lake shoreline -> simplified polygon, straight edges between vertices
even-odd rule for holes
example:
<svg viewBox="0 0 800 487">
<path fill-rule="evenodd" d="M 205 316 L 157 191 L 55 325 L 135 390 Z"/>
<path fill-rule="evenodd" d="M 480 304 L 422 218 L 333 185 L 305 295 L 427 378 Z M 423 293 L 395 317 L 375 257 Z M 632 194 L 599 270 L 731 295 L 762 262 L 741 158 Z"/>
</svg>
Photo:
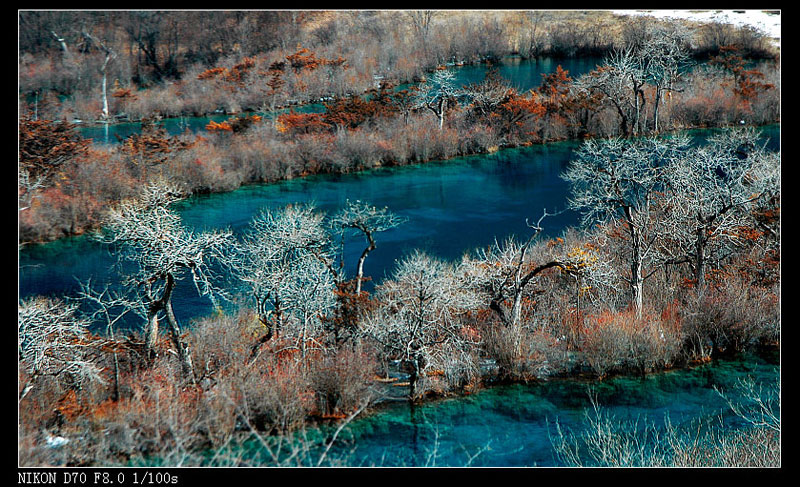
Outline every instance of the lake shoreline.
<svg viewBox="0 0 800 487">
<path fill-rule="evenodd" d="M 418 408 L 437 408 L 451 401 L 458 401 L 502 390 L 508 387 L 520 386 L 526 390 L 535 390 L 540 387 L 586 387 L 590 389 L 606 383 L 613 390 L 618 386 L 612 385 L 619 381 L 658 381 L 672 373 L 685 373 L 709 367 L 718 368 L 724 364 L 749 363 L 775 367 L 780 378 L 780 345 L 775 348 L 734 354 L 712 359 L 708 361 L 652 371 L 645 376 L 620 373 L 600 380 L 585 376 L 579 377 L 567 375 L 561 375 L 535 381 L 515 380 L 483 384 L 468 393 L 451 392 L 446 394 L 430 394 L 420 399 L 411 401 L 407 398 L 394 397 L 382 400 L 370 405 L 354 417 L 348 419 L 345 428 L 358 421 L 379 421 L 383 415 L 395 415 L 400 411 L 410 411 L 413 418 L 413 411 Z M 343 418 L 309 417 L 302 429 L 306 427 L 315 428 L 333 428 L 341 427 Z M 362 433 L 355 433 L 354 444 L 350 448 L 358 445 Z M 423 412 L 421 425 L 428 424 Z M 248 434 L 242 430 L 241 434 Z M 603 402 L 599 406 L 604 407 Z"/>
<path fill-rule="evenodd" d="M 466 157 L 478 156 L 497 153 L 501 151 L 569 142 L 573 142 L 586 139 L 574 139 L 564 138 L 564 139 L 530 142 L 523 144 L 498 146 L 496 150 L 490 150 L 460 154 L 444 159 L 433 159 L 422 161 L 409 161 L 405 163 L 394 162 L 381 164 L 353 171 L 323 171 L 267 181 L 259 181 L 245 182 L 234 188 L 217 191 L 208 190 L 204 191 L 196 191 L 186 196 L 188 197 L 229 193 L 245 187 L 279 184 L 283 182 L 303 179 L 316 176 L 339 176 L 355 174 L 367 174 L 377 169 L 399 167 L 408 167 L 421 166 L 438 162 L 445 163 L 450 160 Z M 85 228 L 74 233 L 50 240 L 30 241 L 19 241 L 19 247 L 45 244 L 67 238 L 97 231 L 103 228 L 101 224 Z M 714 129 L 723 129 L 731 127 L 743 127 L 743 125 L 732 124 L 724 126 L 711 126 L 705 125 L 670 129 L 659 132 L 658 137 L 686 131 Z M 767 127 L 780 124 L 780 120 L 773 123 L 758 125 L 745 125 L 756 128 Z"/>
</svg>

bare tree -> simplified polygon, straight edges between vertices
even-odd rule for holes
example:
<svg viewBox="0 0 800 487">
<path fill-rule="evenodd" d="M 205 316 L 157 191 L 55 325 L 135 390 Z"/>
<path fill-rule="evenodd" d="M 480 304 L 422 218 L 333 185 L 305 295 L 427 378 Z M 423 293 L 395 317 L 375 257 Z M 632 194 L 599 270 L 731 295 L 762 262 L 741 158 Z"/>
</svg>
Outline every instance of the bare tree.
<svg viewBox="0 0 800 487">
<path fill-rule="evenodd" d="M 105 54 L 104 61 L 99 69 L 102 76 L 101 86 L 102 102 L 103 102 L 102 115 L 103 121 L 108 122 L 109 120 L 109 110 L 107 88 L 107 71 L 109 63 L 117 58 L 117 54 L 108 44 L 101 41 L 91 34 L 84 30 L 82 34 L 88 41 L 92 42 L 102 49 Z"/>
<path fill-rule="evenodd" d="M 460 317 L 462 313 L 475 307 L 477 300 L 475 295 L 450 265 L 416 251 L 400 262 L 391 279 L 382 283 L 376 291 L 376 296 L 381 304 L 376 311 L 364 318 L 363 329 L 364 333 L 378 342 L 393 356 L 397 357 L 410 371 L 409 383 L 411 399 L 416 398 L 425 391 L 420 382 L 428 377 L 427 372 L 437 370 L 455 357 L 460 357 L 462 363 L 468 361 L 470 347 L 475 345 L 461 330 Z"/>
<path fill-rule="evenodd" d="M 425 108 L 429 109 L 437 117 L 439 130 L 443 129 L 446 113 L 451 100 L 455 100 L 463 94 L 459 91 L 454 84 L 454 75 L 451 71 L 445 70 L 438 70 L 429 76 L 427 80 L 419 85 L 417 90 L 414 94 L 415 98 L 414 106 L 416 109 Z"/>
<path fill-rule="evenodd" d="M 113 359 L 113 375 L 114 379 L 113 400 L 120 400 L 120 371 L 117 345 L 119 344 L 115 332 L 117 324 L 124 320 L 130 312 L 146 319 L 146 310 L 139 301 L 132 300 L 123 292 L 112 290 L 107 285 L 100 291 L 94 289 L 90 280 L 81 283 L 76 300 L 89 307 L 91 311 L 85 312 L 87 321 L 93 323 L 103 323 L 105 327 L 105 339 L 109 342 Z"/>
<path fill-rule="evenodd" d="M 344 208 L 333 217 L 330 225 L 344 232 L 349 229 L 359 234 L 363 234 L 367 242 L 367 246 L 362 252 L 357 263 L 356 280 L 356 296 L 361 293 L 364 270 L 364 263 L 369 253 L 377 247 L 374 237 L 376 233 L 386 231 L 403 223 L 405 219 L 394 214 L 385 207 L 380 209 L 359 200 L 352 202 L 348 200 Z"/>
<path fill-rule="evenodd" d="M 649 39 L 642 45 L 640 57 L 643 61 L 646 79 L 655 87 L 655 92 L 653 112 L 653 132 L 659 133 L 659 111 L 663 99 L 677 89 L 676 83 L 680 78 L 682 70 L 687 66 L 689 61 L 688 48 L 690 41 L 690 32 L 674 23 L 671 27 L 652 26 L 649 30 Z"/>
<path fill-rule="evenodd" d="M 523 320 L 523 304 L 535 302 L 541 294 L 547 292 L 547 287 L 541 286 L 541 280 L 549 269 L 559 269 L 560 275 L 572 277 L 576 284 L 576 308 L 580 308 L 580 297 L 593 285 L 608 286 L 611 279 L 609 266 L 591 245 L 569 247 L 553 241 L 537 244 L 536 240 L 543 228 L 541 224 L 545 217 L 550 215 L 545 211 L 536 223 L 527 223 L 534 232 L 525 242 L 519 242 L 512 238 L 484 249 L 478 249 L 476 257 L 465 257 L 462 261 L 462 267 L 469 281 L 483 301 L 498 317 L 504 328 L 491 330 L 505 344 L 502 348 L 508 364 L 525 362 L 524 348 L 526 329 L 530 327 L 530 320 Z"/>
<path fill-rule="evenodd" d="M 89 323 L 77 317 L 75 313 L 77 305 L 67 304 L 60 300 L 42 297 L 35 297 L 22 302 L 18 307 L 18 346 L 20 366 L 26 368 L 29 376 L 19 395 L 20 401 L 30 392 L 41 377 L 48 376 L 67 380 L 71 385 L 79 387 L 85 381 L 102 381 L 101 370 L 90 351 L 98 344 L 89 339 L 88 329 Z"/>
<path fill-rule="evenodd" d="M 432 24 L 436 12 L 429 10 L 423 10 L 419 11 L 411 11 L 407 12 L 411 21 L 412 27 L 422 47 L 422 51 L 426 61 L 427 61 L 429 52 L 429 42 Z"/>
<path fill-rule="evenodd" d="M 647 74 L 643 61 L 642 52 L 633 48 L 625 48 L 613 52 L 606 61 L 611 69 L 612 76 L 618 77 L 621 84 L 626 87 L 623 100 L 628 107 L 633 134 L 638 135 L 642 133 L 642 116 L 646 102 L 644 91 Z"/>
<path fill-rule="evenodd" d="M 281 333 L 287 333 L 299 340 L 299 346 L 304 350 L 313 333 L 321 327 L 320 317 L 330 311 L 335 302 L 334 291 L 340 272 L 333 264 L 335 255 L 330 236 L 323 224 L 323 215 L 315 211 L 314 205 L 292 205 L 276 211 L 266 210 L 255 217 L 241 243 L 233 264 L 235 274 L 246 284 L 253 299 L 261 322 L 267 330 L 254 347 L 251 356 L 255 356 L 260 345 Z"/>
<path fill-rule="evenodd" d="M 181 336 L 181 328 L 173 312 L 172 295 L 176 285 L 188 271 L 199 294 L 209 297 L 214 305 L 219 305 L 215 296 L 223 293 L 212 284 L 214 273 L 210 262 L 223 260 L 226 250 L 232 244 L 232 237 L 229 231 L 218 231 L 198 233 L 184 227 L 178 214 L 168 207 L 182 197 L 181 190 L 165 181 L 156 181 L 145 186 L 139 198 L 124 201 L 109 211 L 106 222 L 107 232 L 98 237 L 104 242 L 121 245 L 120 258 L 132 261 L 137 267 L 135 272 L 126 277 L 126 283 L 134 289 L 147 310 L 146 347 L 150 356 L 154 355 L 158 329 L 158 315 L 163 312 L 166 316 L 171 338 L 185 373 L 194 381 L 194 373 L 190 353 Z"/>
<path fill-rule="evenodd" d="M 31 176 L 27 168 L 21 167 L 18 172 L 18 211 L 21 212 L 30 208 L 39 191 L 47 186 L 47 174 L 40 174 L 37 176 Z"/>
<path fill-rule="evenodd" d="M 514 91 L 508 81 L 501 76 L 496 68 L 492 66 L 487 72 L 483 81 L 479 83 L 473 83 L 464 87 L 463 91 L 471 102 L 471 109 L 481 118 L 487 117 L 497 109 L 503 102 L 507 101 Z"/>
<path fill-rule="evenodd" d="M 536 261 L 531 258 L 530 251 L 535 240 L 543 229 L 541 225 L 543 219 L 549 215 L 545 210 L 536 223 L 527 223 L 533 232 L 523 243 L 510 238 L 502 243 L 495 242 L 494 246 L 478 250 L 477 259 L 465 260 L 471 279 L 489 299 L 489 306 L 499 317 L 506 326 L 516 329 L 519 328 L 523 297 L 527 294 L 527 287 L 535 278 L 548 269 L 557 268 L 567 272 L 568 264 L 565 258 L 553 256 L 541 261 Z M 505 305 L 511 303 L 510 309 Z"/>
<path fill-rule="evenodd" d="M 523 20 L 525 23 L 527 37 L 526 38 L 525 50 L 526 56 L 531 58 L 539 56 L 544 49 L 545 45 L 546 32 L 544 29 L 544 22 L 545 12 L 540 10 L 533 10 L 524 12 Z"/>
<path fill-rule="evenodd" d="M 743 243 L 744 237 L 739 230 L 755 226 L 750 210 L 753 204 L 760 200 L 768 200 L 780 193 L 780 154 L 767 151 L 759 140 L 759 133 L 753 129 L 732 129 L 711 137 L 706 145 L 689 152 L 670 167 L 666 175 L 670 190 L 665 195 L 665 209 L 669 214 L 664 222 L 670 236 L 669 244 L 663 248 L 666 258 L 673 263 L 690 263 L 693 268 L 698 292 L 703 293 L 707 263 L 713 259 L 719 259 L 723 253 L 730 253 L 732 248 Z"/>
<path fill-rule="evenodd" d="M 619 127 L 622 136 L 627 137 L 632 133 L 631 121 L 633 116 L 630 109 L 631 105 L 628 101 L 628 89 L 626 81 L 620 74 L 618 70 L 614 69 L 607 64 L 580 76 L 575 80 L 574 88 L 577 92 L 586 94 L 586 96 L 598 95 L 613 107 L 619 118 Z"/>
<path fill-rule="evenodd" d="M 643 134 L 647 132 L 647 123 L 645 117 L 645 108 L 647 100 L 645 89 L 649 83 L 656 89 L 653 104 L 653 132 L 659 132 L 659 112 L 663 99 L 673 91 L 677 90 L 677 85 L 682 69 L 689 63 L 688 47 L 690 40 L 690 34 L 686 29 L 676 26 L 665 27 L 646 21 L 629 24 L 635 26 L 625 30 L 626 46 L 613 51 L 605 60 L 601 67 L 580 77 L 576 82 L 576 87 L 592 93 L 601 93 L 608 102 L 613 105 L 620 117 L 620 125 L 623 136 Z"/>
<path fill-rule="evenodd" d="M 661 226 L 655 219 L 656 215 L 654 200 L 656 194 L 664 189 L 664 170 L 679 157 L 689 145 L 689 138 L 683 135 L 667 139 L 649 138 L 633 140 L 615 139 L 586 141 L 578 151 L 562 177 L 572 185 L 572 195 L 569 201 L 570 208 L 583 211 L 583 222 L 586 227 L 599 221 L 619 225 L 623 232 L 627 234 L 630 270 L 627 280 L 631 290 L 633 305 L 639 315 L 642 311 L 643 299 L 642 293 L 644 280 L 656 271 L 647 272 L 645 267 L 657 262 L 656 244 Z"/>
</svg>

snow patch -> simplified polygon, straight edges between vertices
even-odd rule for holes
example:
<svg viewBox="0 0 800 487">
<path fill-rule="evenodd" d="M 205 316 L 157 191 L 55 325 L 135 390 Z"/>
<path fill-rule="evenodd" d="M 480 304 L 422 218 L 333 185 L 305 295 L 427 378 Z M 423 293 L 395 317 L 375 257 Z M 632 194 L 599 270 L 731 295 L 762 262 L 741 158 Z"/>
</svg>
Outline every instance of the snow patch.
<svg viewBox="0 0 800 487">
<path fill-rule="evenodd" d="M 611 12 L 620 15 L 639 15 L 650 16 L 661 19 L 681 19 L 698 22 L 731 24 L 737 26 L 751 26 L 773 40 L 776 46 L 780 48 L 781 30 L 781 15 L 779 10 L 769 12 L 761 10 L 706 10 L 702 11 L 690 10 L 615 10 Z"/>
<path fill-rule="evenodd" d="M 68 439 L 60 436 L 49 436 L 49 434 L 46 438 L 46 443 L 48 447 L 53 448 L 57 448 L 64 445 L 70 441 Z"/>
</svg>

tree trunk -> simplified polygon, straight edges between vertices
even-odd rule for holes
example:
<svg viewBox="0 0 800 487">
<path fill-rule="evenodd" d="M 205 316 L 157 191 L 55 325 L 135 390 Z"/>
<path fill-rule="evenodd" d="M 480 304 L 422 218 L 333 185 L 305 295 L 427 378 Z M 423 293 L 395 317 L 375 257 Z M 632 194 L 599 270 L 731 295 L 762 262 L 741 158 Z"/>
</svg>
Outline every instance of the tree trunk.
<svg viewBox="0 0 800 487">
<path fill-rule="evenodd" d="M 106 66 L 108 62 L 109 58 L 108 55 L 102 69 L 102 95 L 103 107 L 102 112 L 103 120 L 107 122 L 109 119 L 109 108 L 107 92 L 107 77 Z"/>
<path fill-rule="evenodd" d="M 369 244 L 367 248 L 363 251 L 358 261 L 357 270 L 356 296 L 360 296 L 361 291 L 362 287 L 363 273 L 363 268 L 365 260 L 367 256 L 370 252 L 376 248 L 376 245 L 371 233 L 367 231 L 365 234 Z"/>
<path fill-rule="evenodd" d="M 158 337 L 159 329 L 158 316 L 157 316 L 159 309 L 153 304 L 151 304 L 148 310 L 148 317 L 145 335 L 145 353 L 147 361 L 152 361 L 155 357 L 156 354 L 155 349 Z"/>
<path fill-rule="evenodd" d="M 434 111 L 436 113 L 438 120 L 438 127 L 440 131 L 444 129 L 443 128 L 446 106 L 446 100 L 444 96 L 440 96 L 440 98 L 437 107 Z"/>
<path fill-rule="evenodd" d="M 656 86 L 656 95 L 654 103 L 654 107 L 653 122 L 654 132 L 657 134 L 659 131 L 659 122 L 658 118 L 659 112 L 660 101 L 663 91 L 660 86 Z"/>
<path fill-rule="evenodd" d="M 416 396 L 416 387 L 418 380 L 418 369 L 417 371 L 418 366 L 416 361 L 412 361 L 412 369 L 409 376 L 409 396 L 413 401 Z"/>
<path fill-rule="evenodd" d="M 696 231 L 695 254 L 695 276 L 698 296 L 701 296 L 705 287 L 704 252 L 704 237 L 705 227 L 701 226 Z"/>
<path fill-rule="evenodd" d="M 643 305 L 643 282 L 644 280 L 642 276 L 643 258 L 641 254 L 642 249 L 641 236 L 638 229 L 630 222 L 631 228 L 631 243 L 632 247 L 630 284 L 632 292 L 632 303 L 636 312 L 637 319 L 641 317 Z"/>
<path fill-rule="evenodd" d="M 170 328 L 170 335 L 183 368 L 184 373 L 188 375 L 194 384 L 195 380 L 194 370 L 191 357 L 188 348 L 182 341 L 180 327 L 174 315 L 171 303 L 171 295 L 175 285 L 174 277 L 167 273 L 164 293 L 160 300 L 150 308 L 157 312 L 160 308 L 164 310 L 166 314 L 167 322 Z"/>
<path fill-rule="evenodd" d="M 196 382 L 192 360 L 188 346 L 184 344 L 181 335 L 181 331 L 173 312 L 171 304 L 171 301 L 168 300 L 165 305 L 167 320 L 170 326 L 171 339 L 177 350 L 178 356 L 181 362 L 184 373 L 188 376 L 193 384 Z"/>
</svg>

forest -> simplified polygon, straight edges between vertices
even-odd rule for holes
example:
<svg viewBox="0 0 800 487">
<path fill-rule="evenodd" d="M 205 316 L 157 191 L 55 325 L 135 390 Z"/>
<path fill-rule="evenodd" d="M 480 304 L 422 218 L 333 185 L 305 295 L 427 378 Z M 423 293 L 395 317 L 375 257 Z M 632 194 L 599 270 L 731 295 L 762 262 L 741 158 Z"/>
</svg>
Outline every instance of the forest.
<svg viewBox="0 0 800 487">
<path fill-rule="evenodd" d="M 122 287 L 113 288 L 86 281 L 74 295 L 24 297 L 18 303 L 18 462 L 19 466 L 349 466 L 347 455 L 332 454 L 337 438 L 353 421 L 396 399 L 415 405 L 508 384 L 531 384 L 574 379 L 595 383 L 703 366 L 719 359 L 781 352 L 780 152 L 767 148 L 759 127 L 780 123 L 780 50 L 755 28 L 626 17 L 597 11 L 19 11 L 19 93 L 18 238 L 19 250 L 82 234 L 115 250 Z M 531 207 L 524 233 L 467 251 L 454 262 L 421 249 L 400 256 L 386 277 L 367 275 L 365 264 L 387 234 L 408 222 L 395 211 L 355 197 L 333 213 L 306 202 L 258 211 L 242 234 L 225 229 L 199 231 L 185 224 L 175 206 L 194 196 L 326 174 L 342 175 L 561 142 L 579 142 L 560 178 L 569 185 L 568 205 L 581 221 L 554 238 L 545 231 L 556 210 Z M 559 429 L 551 442 L 561 465 L 780 467 L 779 388 L 766 400 L 760 385 L 740 383 L 751 407 L 729 404 L 746 428 L 697 430 L 676 426 L 640 434 L 662 436 L 657 451 L 597 408 L 584 437 Z M 602 60 L 594 70 L 574 76 L 559 66 L 531 90 L 519 90 L 496 69 L 509 57 L 524 59 L 594 57 Z M 142 130 L 109 146 L 80 136 L 79 126 L 140 121 Z M 182 324 L 172 306 L 175 289 L 192 289 L 214 312 Z M 202 133 L 169 134 L 162 119 L 225 114 L 226 121 L 210 121 Z M 484 80 L 459 86 L 452 70 L 475 63 L 487 66 Z M 687 129 L 715 128 L 707 143 L 695 143 Z M 362 243 L 355 260 L 343 257 L 346 237 Z"/>
</svg>

